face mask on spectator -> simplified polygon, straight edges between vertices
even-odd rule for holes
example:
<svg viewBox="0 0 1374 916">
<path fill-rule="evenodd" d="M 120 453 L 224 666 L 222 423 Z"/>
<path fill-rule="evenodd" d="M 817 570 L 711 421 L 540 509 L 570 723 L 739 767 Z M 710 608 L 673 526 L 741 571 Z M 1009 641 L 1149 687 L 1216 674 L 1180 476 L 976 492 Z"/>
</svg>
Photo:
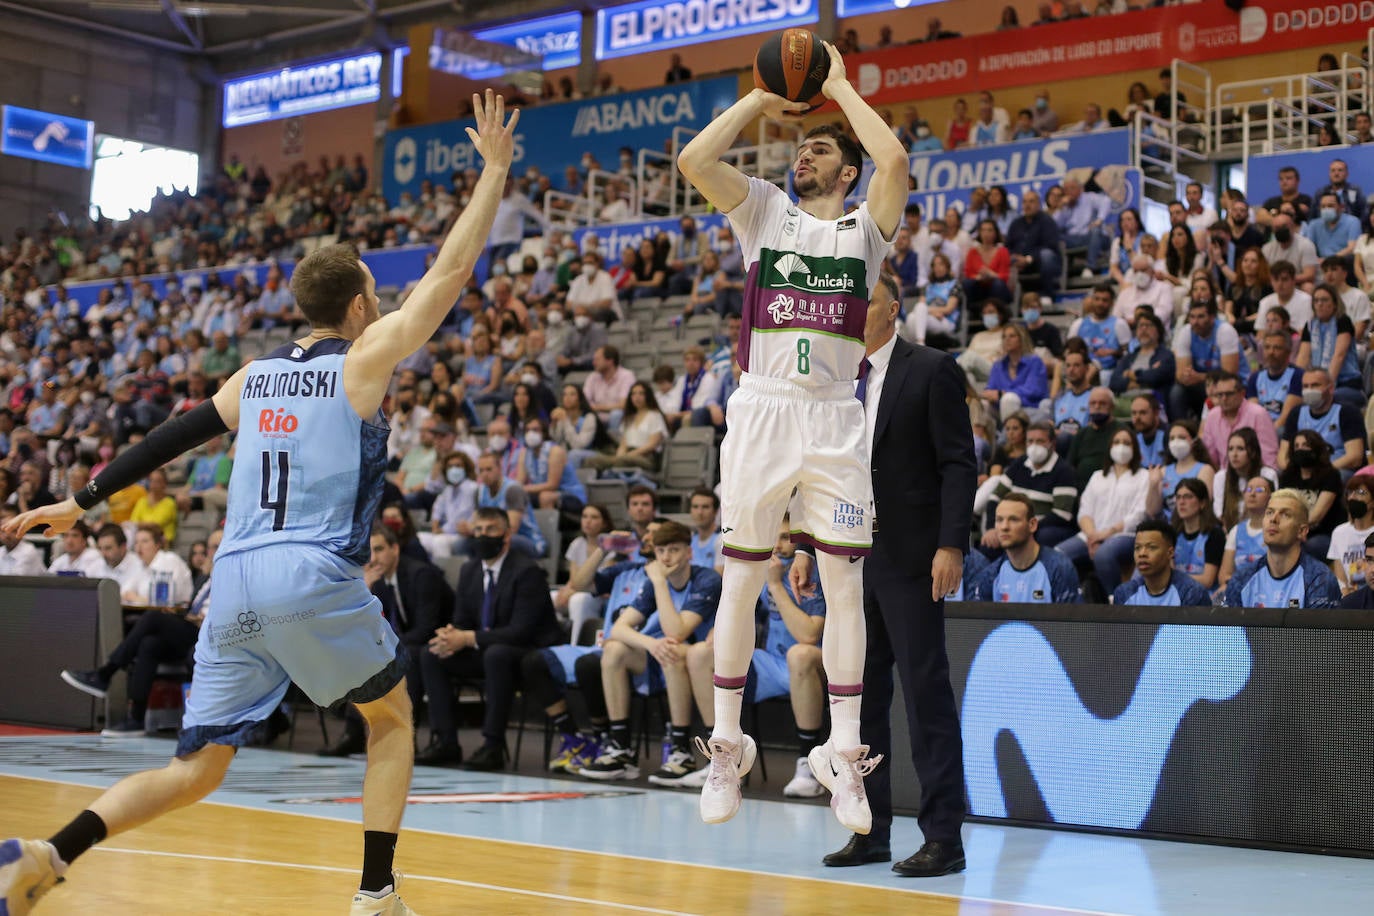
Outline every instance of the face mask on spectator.
<svg viewBox="0 0 1374 916">
<path fill-rule="evenodd" d="M 574 317 L 573 322 L 576 328 L 580 330 L 585 330 L 591 324 L 589 316 L 583 315 L 578 315 Z"/>
<path fill-rule="evenodd" d="M 997 328 L 1000 323 L 1000 316 L 994 312 L 983 316 L 983 322 L 985 329 L 992 330 Z"/>
<path fill-rule="evenodd" d="M 506 268 L 504 264 L 500 264 L 498 263 L 492 267 L 492 274 L 495 276 L 502 276 L 506 274 Z"/>
<path fill-rule="evenodd" d="M 1320 389 L 1304 389 L 1302 393 L 1302 399 L 1305 405 L 1311 407 L 1315 407 L 1320 405 L 1323 399 L 1323 391 Z"/>
<path fill-rule="evenodd" d="M 1282 227 L 1274 230 L 1273 234 L 1276 241 L 1283 245 L 1287 245 L 1291 240 L 1292 236 L 1292 232 L 1291 228 L 1286 227 Z"/>
<path fill-rule="evenodd" d="M 95 398 L 94 392 L 90 391 L 83 391 L 80 395 L 81 402 L 88 405 L 94 402 Z"/>
<path fill-rule="evenodd" d="M 1027 445 L 1026 452 L 1031 464 L 1038 467 L 1044 464 L 1048 459 L 1050 450 L 1047 446 L 1037 443 Z"/>
<path fill-rule="evenodd" d="M 1307 468 L 1314 467 L 1316 463 L 1316 453 L 1310 449 L 1295 449 L 1292 454 L 1292 462 L 1295 467 L 1300 468 Z"/>
<path fill-rule="evenodd" d="M 550 327 L 560 325 L 563 321 L 564 317 L 562 311 L 552 310 L 547 313 L 546 322 Z"/>
<path fill-rule="evenodd" d="M 1352 519 L 1361 519 L 1365 517 L 1369 508 L 1368 503 L 1362 500 L 1349 500 L 1347 503 L 1347 509 L 1349 514 Z"/>
<path fill-rule="evenodd" d="M 533 373 L 525 373 L 520 376 L 521 383 L 532 387 L 537 385 L 539 381 L 539 377 Z"/>
<path fill-rule="evenodd" d="M 1153 278 L 1149 272 L 1138 271 L 1134 273 L 1133 281 L 1136 287 L 1142 290 L 1149 287 Z"/>
<path fill-rule="evenodd" d="M 1032 308 L 1024 310 L 1022 315 L 1027 324 L 1035 324 L 1041 319 L 1041 310 Z"/>
<path fill-rule="evenodd" d="M 1110 412 L 1092 411 L 1088 415 L 1089 421 L 1096 426 L 1101 426 L 1110 420 L 1111 416 Z"/>
<path fill-rule="evenodd" d="M 1320 213 L 1322 219 L 1327 222 L 1334 222 L 1337 217 L 1337 209 L 1330 207 L 1322 207 Z"/>
<path fill-rule="evenodd" d="M 524 439 L 526 446 L 532 449 L 538 449 L 543 443 L 543 436 L 540 432 L 531 430 L 525 433 Z"/>
<path fill-rule="evenodd" d="M 1046 108 L 1048 104 L 1047 99 L 1043 97 L 1037 97 L 1035 100 L 1035 108 L 1042 110 Z"/>
<path fill-rule="evenodd" d="M 1179 438 L 1169 439 L 1169 451 L 1176 461 L 1186 459 L 1192 452 L 1192 443 L 1187 440 Z"/>
<path fill-rule="evenodd" d="M 450 484 L 456 486 L 464 482 L 466 478 L 466 474 L 465 469 L 461 466 L 454 466 L 448 468 L 445 473 L 446 480 Z"/>
<path fill-rule="evenodd" d="M 593 264 L 583 264 L 581 268 L 581 272 L 583 276 L 590 279 L 592 277 L 596 274 L 597 270 L 596 266 Z"/>
<path fill-rule="evenodd" d="M 922 125 L 917 127 L 916 132 L 917 137 L 923 139 L 931 135 L 930 128 L 924 125 Z"/>
<path fill-rule="evenodd" d="M 572 260 L 576 254 L 576 248 L 564 248 L 560 250 L 559 258 L 559 262 L 564 263 Z"/>
<path fill-rule="evenodd" d="M 1115 464 L 1122 465 L 1128 465 L 1133 457 L 1133 453 L 1130 445 L 1120 444 L 1116 444 L 1111 447 L 1110 452 L 1111 459 Z"/>
<path fill-rule="evenodd" d="M 504 538 L 500 536 L 484 535 L 479 535 L 471 538 L 474 551 L 479 558 L 485 560 L 491 560 L 499 556 L 504 547 Z"/>
<path fill-rule="evenodd" d="M 509 441 L 507 436 L 503 434 L 493 434 L 488 437 L 488 447 L 491 452 L 499 454 L 505 451 Z"/>
</svg>

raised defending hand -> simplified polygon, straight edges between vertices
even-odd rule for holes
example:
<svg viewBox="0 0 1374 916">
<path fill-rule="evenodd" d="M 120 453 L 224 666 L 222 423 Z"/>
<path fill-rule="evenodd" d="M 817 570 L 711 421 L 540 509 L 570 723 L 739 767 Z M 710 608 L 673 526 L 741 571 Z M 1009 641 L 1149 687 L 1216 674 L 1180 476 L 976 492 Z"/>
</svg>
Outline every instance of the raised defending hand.
<svg viewBox="0 0 1374 916">
<path fill-rule="evenodd" d="M 59 503 L 23 512 L 0 526 L 7 535 L 18 537 L 40 525 L 47 525 L 42 533 L 48 536 L 58 535 L 70 529 L 81 516 L 83 511 L 73 498 L 69 498 Z"/>
<path fill-rule="evenodd" d="M 477 128 L 466 128 L 467 135 L 486 164 L 508 167 L 513 159 L 514 133 L 520 114 L 518 108 L 512 111 L 509 121 L 505 123 L 504 98 L 489 88 L 485 93 L 485 101 L 478 93 L 473 96 L 474 117 Z"/>
<path fill-rule="evenodd" d="M 830 67 L 826 79 L 822 86 L 822 93 L 828 98 L 834 98 L 834 92 L 837 85 L 841 83 L 848 84 L 845 66 L 842 57 L 834 45 L 828 42 L 821 42 L 829 55 Z"/>
</svg>

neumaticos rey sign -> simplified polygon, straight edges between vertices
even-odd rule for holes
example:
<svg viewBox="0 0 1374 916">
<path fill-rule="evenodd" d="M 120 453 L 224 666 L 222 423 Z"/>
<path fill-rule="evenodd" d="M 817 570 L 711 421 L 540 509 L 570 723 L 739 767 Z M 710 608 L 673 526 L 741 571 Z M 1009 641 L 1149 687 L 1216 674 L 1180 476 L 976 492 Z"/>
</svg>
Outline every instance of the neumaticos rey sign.
<svg viewBox="0 0 1374 916">
<path fill-rule="evenodd" d="M 380 98 L 382 55 L 375 51 L 352 56 L 288 67 L 227 81 L 223 85 L 223 127 L 232 127 L 376 101 Z"/>
<path fill-rule="evenodd" d="M 600 60 L 689 45 L 705 41 L 772 31 L 817 22 L 819 17 L 817 0 L 642 0 L 644 1 L 598 10 L 596 57 Z"/>
</svg>

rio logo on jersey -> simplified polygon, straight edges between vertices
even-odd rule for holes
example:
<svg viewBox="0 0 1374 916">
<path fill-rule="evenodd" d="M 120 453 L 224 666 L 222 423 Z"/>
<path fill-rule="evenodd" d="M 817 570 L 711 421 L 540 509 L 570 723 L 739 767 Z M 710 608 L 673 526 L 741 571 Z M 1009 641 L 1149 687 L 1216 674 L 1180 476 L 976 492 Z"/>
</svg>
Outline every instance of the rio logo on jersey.
<svg viewBox="0 0 1374 916">
<path fill-rule="evenodd" d="M 832 529 L 838 531 L 859 528 L 864 526 L 865 511 L 862 507 L 839 500 L 835 500 L 832 515 Z"/>
<path fill-rule="evenodd" d="M 258 425 L 259 433 L 270 438 L 284 438 L 297 431 L 299 425 L 297 417 L 280 408 L 274 409 L 267 408 L 260 411 Z"/>
</svg>

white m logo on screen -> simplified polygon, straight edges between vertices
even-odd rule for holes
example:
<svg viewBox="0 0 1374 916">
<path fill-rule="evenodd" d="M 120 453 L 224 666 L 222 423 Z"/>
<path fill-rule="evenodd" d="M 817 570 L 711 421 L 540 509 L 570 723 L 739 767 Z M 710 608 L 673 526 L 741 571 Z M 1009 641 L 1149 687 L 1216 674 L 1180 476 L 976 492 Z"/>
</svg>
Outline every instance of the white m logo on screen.
<svg viewBox="0 0 1374 916">
<path fill-rule="evenodd" d="M 1198 701 L 1220 702 L 1235 697 L 1248 683 L 1253 661 L 1244 628 L 1167 625 L 1159 628 L 1127 708 L 1114 719 L 1100 719 L 1085 708 L 1054 649 L 1040 632 L 1026 623 L 1009 623 L 992 632 L 978 649 L 970 669 L 961 712 L 966 776 L 971 814 L 1001 818 L 1008 815 L 995 750 L 997 735 L 1007 730 L 1017 741 L 1054 822 L 1130 829 L 1139 828 L 1150 809 L 1168 751 L 1185 713 Z"/>
</svg>

